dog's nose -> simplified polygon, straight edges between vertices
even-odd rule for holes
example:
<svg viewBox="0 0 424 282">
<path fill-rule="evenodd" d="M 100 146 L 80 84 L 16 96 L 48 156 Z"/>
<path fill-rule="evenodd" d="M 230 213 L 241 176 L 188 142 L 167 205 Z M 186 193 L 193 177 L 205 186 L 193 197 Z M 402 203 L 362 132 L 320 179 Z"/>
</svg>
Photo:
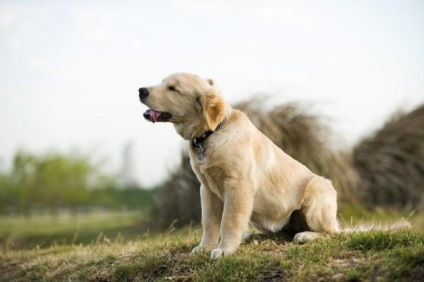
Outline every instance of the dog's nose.
<svg viewBox="0 0 424 282">
<path fill-rule="evenodd" d="M 147 88 L 140 88 L 139 91 L 139 98 L 141 99 L 145 99 L 149 94 L 149 92 Z"/>
</svg>

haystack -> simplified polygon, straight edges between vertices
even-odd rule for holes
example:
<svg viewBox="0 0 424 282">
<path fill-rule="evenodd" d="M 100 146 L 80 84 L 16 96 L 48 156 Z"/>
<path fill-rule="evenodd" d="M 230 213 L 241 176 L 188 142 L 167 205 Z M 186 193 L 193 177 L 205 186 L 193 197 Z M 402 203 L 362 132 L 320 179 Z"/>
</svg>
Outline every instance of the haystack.
<svg viewBox="0 0 424 282">
<path fill-rule="evenodd" d="M 362 179 L 363 186 L 360 195 L 364 203 L 371 207 L 377 206 L 416 209 L 424 209 L 424 104 L 409 113 L 399 112 L 386 122 L 384 126 L 369 137 L 363 140 L 354 147 L 353 152 L 353 164 L 356 170 Z"/>
<path fill-rule="evenodd" d="M 330 178 L 338 191 L 340 203 L 356 201 L 355 192 L 358 180 L 356 173 L 352 168 L 349 155 L 331 150 L 331 132 L 324 124 L 323 119 L 306 111 L 304 107 L 297 104 L 291 104 L 279 105 L 271 107 L 266 105 L 269 100 L 263 98 L 249 100 L 234 106 L 247 114 L 256 127 L 287 153 L 307 166 L 316 173 Z M 177 225 L 185 225 L 191 222 L 200 222 L 201 214 L 199 191 L 200 184 L 192 171 L 186 151 L 182 156 L 182 164 L 161 186 L 153 211 L 155 223 L 164 228 L 168 227 L 171 223 Z"/>
</svg>

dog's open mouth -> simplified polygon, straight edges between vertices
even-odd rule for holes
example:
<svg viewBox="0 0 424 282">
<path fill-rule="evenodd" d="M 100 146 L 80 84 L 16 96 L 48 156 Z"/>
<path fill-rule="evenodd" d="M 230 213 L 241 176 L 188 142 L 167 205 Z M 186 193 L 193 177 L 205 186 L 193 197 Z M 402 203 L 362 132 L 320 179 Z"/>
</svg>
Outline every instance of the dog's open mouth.
<svg viewBox="0 0 424 282">
<path fill-rule="evenodd" d="M 147 111 L 143 113 L 144 118 L 153 123 L 154 123 L 158 121 L 165 121 L 171 118 L 172 116 L 172 114 L 168 112 L 160 112 L 152 110 L 153 109 L 148 109 Z"/>
</svg>

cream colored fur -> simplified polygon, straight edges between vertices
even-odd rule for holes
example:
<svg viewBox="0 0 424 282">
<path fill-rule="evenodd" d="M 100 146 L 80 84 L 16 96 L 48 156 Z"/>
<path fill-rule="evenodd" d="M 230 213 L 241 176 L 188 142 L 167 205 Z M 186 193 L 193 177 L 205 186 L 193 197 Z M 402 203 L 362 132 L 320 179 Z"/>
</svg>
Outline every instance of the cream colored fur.
<svg viewBox="0 0 424 282">
<path fill-rule="evenodd" d="M 248 229 L 249 220 L 259 231 L 266 233 L 274 233 L 286 230 L 294 235 L 294 240 L 299 241 L 313 239 L 324 234 L 332 234 L 339 231 L 338 222 L 336 218 L 337 208 L 337 194 L 330 181 L 313 173 L 305 166 L 288 155 L 274 144 L 253 125 L 245 114 L 231 107 L 223 98 L 212 80 L 206 80 L 194 75 L 185 73 L 178 73 L 170 76 L 157 86 L 148 87 L 149 95 L 143 102 L 152 110 L 171 113 L 172 117 L 168 121 L 173 123 L 178 133 L 188 141 L 208 130 L 214 131 L 219 123 L 225 123 L 205 141 L 205 157 L 200 160 L 194 148 L 189 141 L 189 152 L 192 167 L 201 183 L 200 191 L 201 195 L 203 236 L 198 247 L 194 248 L 193 253 L 204 249 L 211 250 L 211 258 L 215 259 L 232 253 L 237 249 Z"/>
</svg>

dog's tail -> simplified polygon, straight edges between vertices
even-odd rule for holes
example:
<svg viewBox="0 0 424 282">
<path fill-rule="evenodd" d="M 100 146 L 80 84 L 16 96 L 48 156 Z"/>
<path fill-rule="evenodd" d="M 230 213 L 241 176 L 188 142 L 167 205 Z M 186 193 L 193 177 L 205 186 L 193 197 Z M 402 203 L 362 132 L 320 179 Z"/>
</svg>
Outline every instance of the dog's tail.
<svg viewBox="0 0 424 282">
<path fill-rule="evenodd" d="M 407 220 L 402 218 L 402 219 L 390 225 L 373 224 L 369 225 L 359 225 L 342 229 L 338 232 L 343 233 L 351 233 L 360 232 L 375 231 L 379 230 L 380 231 L 390 231 L 388 232 L 403 230 L 407 230 L 412 229 L 412 227 L 411 223 Z"/>
</svg>

